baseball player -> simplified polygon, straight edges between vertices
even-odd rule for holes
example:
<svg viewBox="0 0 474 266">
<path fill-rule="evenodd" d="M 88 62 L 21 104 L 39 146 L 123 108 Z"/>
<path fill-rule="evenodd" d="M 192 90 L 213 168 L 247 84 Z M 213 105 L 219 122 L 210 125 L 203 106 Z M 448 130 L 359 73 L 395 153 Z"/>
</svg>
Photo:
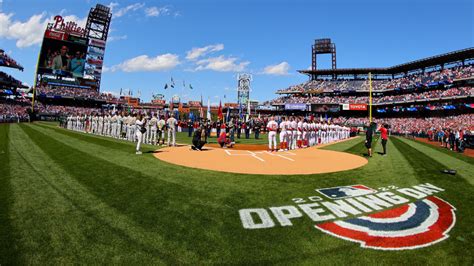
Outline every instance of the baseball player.
<svg viewBox="0 0 474 266">
<path fill-rule="evenodd" d="M 298 148 L 302 148 L 303 132 L 303 123 L 300 118 L 297 118 L 297 140 L 296 147 Z"/>
<path fill-rule="evenodd" d="M 175 119 L 173 114 L 171 114 L 171 116 L 167 119 L 166 124 L 168 128 L 168 136 L 167 145 L 170 146 L 176 146 L 176 130 L 177 120 Z M 170 140 L 170 139 L 172 139 L 171 143 Z"/>
<path fill-rule="evenodd" d="M 291 141 L 290 146 L 292 150 L 296 149 L 297 147 L 296 142 L 297 144 L 297 129 L 298 123 L 295 118 L 292 118 L 290 124 L 291 132 Z"/>
<path fill-rule="evenodd" d="M 165 137 L 166 122 L 165 121 L 163 116 L 161 116 L 161 117 L 157 124 L 157 130 L 158 140 L 158 144 L 163 145 L 164 145 Z"/>
<path fill-rule="evenodd" d="M 277 150 L 277 145 L 276 136 L 278 128 L 278 124 L 274 119 L 273 117 L 270 117 L 270 119 L 268 123 L 267 124 L 268 135 L 269 147 L 269 151 L 271 151 L 272 152 Z"/>
<path fill-rule="evenodd" d="M 282 121 L 281 121 L 279 126 L 280 130 L 280 137 L 279 135 L 280 143 L 280 151 L 288 150 L 287 149 L 287 124 L 286 117 L 282 117 Z"/>
<path fill-rule="evenodd" d="M 144 132 L 145 128 L 144 127 L 146 122 L 143 116 L 139 114 L 135 120 L 135 126 L 136 130 L 135 132 L 137 141 L 136 150 L 136 154 L 142 154 L 140 148 L 142 141 L 142 136 Z"/>
<path fill-rule="evenodd" d="M 156 145 L 157 135 L 156 137 L 157 132 L 157 128 L 158 120 L 155 113 L 153 115 L 149 122 L 150 128 L 150 135 L 149 142 L 150 140 L 151 144 Z"/>
</svg>

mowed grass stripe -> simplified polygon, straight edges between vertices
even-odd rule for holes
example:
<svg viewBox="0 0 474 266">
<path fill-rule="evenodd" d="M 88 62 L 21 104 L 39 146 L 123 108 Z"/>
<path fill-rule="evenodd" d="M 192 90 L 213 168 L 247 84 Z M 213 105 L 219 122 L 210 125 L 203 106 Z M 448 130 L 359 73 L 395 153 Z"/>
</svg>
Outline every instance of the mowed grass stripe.
<svg viewBox="0 0 474 266">
<path fill-rule="evenodd" d="M 79 183 L 69 176 L 68 172 L 57 164 L 19 129 L 18 125 L 14 125 L 12 132 L 14 136 L 11 144 L 14 148 L 15 160 L 12 164 L 14 168 L 15 184 L 13 189 L 18 200 L 15 205 L 15 225 L 18 231 L 24 234 L 20 240 L 24 244 L 23 253 L 28 254 L 25 258 L 26 264 L 43 262 L 72 263 L 79 261 L 95 262 L 100 263 L 126 261 L 132 263 L 148 261 L 152 263 L 160 262 L 160 257 L 165 259 L 171 256 L 163 253 L 164 242 L 160 236 L 151 232 L 144 230 L 125 216 L 111 208 L 95 197 Z M 124 253 L 130 254 L 123 258 Z M 23 220 L 22 217 L 31 217 Z"/>
<path fill-rule="evenodd" d="M 430 156 L 439 163 L 444 165 L 448 168 L 457 170 L 459 176 L 460 175 L 468 181 L 472 185 L 474 185 L 474 159 L 465 157 L 468 160 L 462 160 L 453 154 L 443 152 L 436 147 L 424 145 L 419 142 L 405 138 L 399 138 L 399 140 L 416 149 L 423 154 Z M 455 154 L 459 156 L 461 155 Z"/>
<path fill-rule="evenodd" d="M 451 157 L 453 157 L 468 163 L 472 165 L 474 164 L 474 158 L 455 151 L 452 151 L 444 147 L 442 147 L 439 145 L 439 141 L 437 145 L 433 145 L 429 143 L 426 143 L 421 141 L 409 139 L 411 141 L 413 141 L 424 146 L 429 147 L 435 150 L 443 153 Z"/>
<path fill-rule="evenodd" d="M 16 239 L 15 231 L 12 224 L 13 222 L 11 216 L 14 201 L 14 197 L 11 183 L 10 164 L 11 161 L 9 148 L 10 138 L 10 124 L 1 125 L 0 123 L 0 265 L 19 264 L 18 257 L 20 248 Z"/>
<path fill-rule="evenodd" d="M 422 152 L 407 143 L 404 138 L 391 138 L 397 147 L 412 166 L 416 173 L 415 173 L 418 180 L 423 183 L 428 182 L 446 190 L 438 195 L 438 196 L 452 204 L 457 209 L 456 214 L 456 225 L 449 234 L 450 238 L 438 244 L 431 254 L 425 253 L 421 253 L 417 256 L 429 262 L 433 257 L 444 258 L 443 263 L 449 265 L 472 265 L 472 256 L 465 256 L 466 249 L 459 248 L 459 245 L 472 245 L 474 241 L 474 235 L 472 232 L 472 224 L 474 224 L 474 205 L 473 186 L 468 183 L 466 179 L 458 175 L 454 176 L 443 174 L 439 171 L 448 167 L 437 160 L 438 152 L 429 146 L 429 150 Z M 463 244 L 459 240 L 462 239 Z"/>
<path fill-rule="evenodd" d="M 67 146 L 45 134 L 33 127 L 25 124 L 24 129 L 28 136 L 59 165 L 63 168 L 68 169 L 69 175 L 89 189 L 91 193 L 134 221 L 144 229 L 159 233 L 168 243 L 167 252 L 172 253 L 177 252 L 181 254 L 178 258 L 190 262 L 197 259 L 194 255 L 186 255 L 185 251 L 198 250 L 202 258 L 217 259 L 224 254 L 215 250 L 212 246 L 228 247 L 224 249 L 230 251 L 232 244 L 223 239 L 223 243 L 218 237 L 209 238 L 209 235 L 217 234 L 226 219 L 224 211 L 230 211 L 226 206 L 206 204 L 206 195 L 185 187 L 151 178 L 131 169 L 110 163 L 102 159 Z M 215 215 L 208 216 L 209 212 Z M 214 245 L 208 244 L 214 241 Z M 214 227 L 209 226 L 211 223 Z"/>
<path fill-rule="evenodd" d="M 68 130 L 57 126 L 57 124 L 46 123 L 38 122 L 33 125 L 44 128 L 52 129 L 65 135 L 71 137 L 101 146 L 105 148 L 110 149 L 121 151 L 135 151 L 136 143 L 104 136 L 96 135 L 75 131 Z M 151 145 L 143 144 L 144 152 L 155 150 L 159 148 L 159 147 Z"/>
</svg>

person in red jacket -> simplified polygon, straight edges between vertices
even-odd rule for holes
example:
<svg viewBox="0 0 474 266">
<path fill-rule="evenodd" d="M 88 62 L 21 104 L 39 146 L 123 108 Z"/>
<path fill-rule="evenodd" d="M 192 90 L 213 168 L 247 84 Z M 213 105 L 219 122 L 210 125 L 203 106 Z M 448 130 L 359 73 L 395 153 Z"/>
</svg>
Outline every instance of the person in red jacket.
<svg viewBox="0 0 474 266">
<path fill-rule="evenodd" d="M 388 139 L 388 125 L 386 124 L 384 124 L 380 126 L 378 130 L 379 131 L 381 132 L 381 137 L 383 150 L 383 154 L 381 155 L 386 155 L 386 146 Z"/>
</svg>

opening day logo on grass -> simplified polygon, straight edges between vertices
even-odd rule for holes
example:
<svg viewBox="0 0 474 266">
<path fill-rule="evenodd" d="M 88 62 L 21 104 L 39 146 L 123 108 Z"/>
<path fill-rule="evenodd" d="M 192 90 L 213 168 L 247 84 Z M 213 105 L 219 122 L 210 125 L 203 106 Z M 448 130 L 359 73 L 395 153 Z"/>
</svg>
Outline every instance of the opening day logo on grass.
<svg viewBox="0 0 474 266">
<path fill-rule="evenodd" d="M 304 214 L 316 223 L 315 228 L 323 232 L 336 237 L 358 243 L 365 248 L 384 250 L 401 250 L 421 248 L 435 244 L 449 237 L 448 233 L 455 224 L 455 208 L 445 201 L 433 195 L 445 190 L 429 183 L 425 183 L 406 188 L 399 188 L 394 186 L 384 187 L 376 190 L 363 185 L 356 185 L 317 189 L 315 190 L 322 196 L 313 196 L 305 198 L 294 198 L 293 202 L 297 205 L 263 208 L 241 209 L 239 213 L 244 229 L 262 229 L 275 227 L 278 222 L 282 226 L 292 226 L 292 219 L 301 218 Z"/>
</svg>

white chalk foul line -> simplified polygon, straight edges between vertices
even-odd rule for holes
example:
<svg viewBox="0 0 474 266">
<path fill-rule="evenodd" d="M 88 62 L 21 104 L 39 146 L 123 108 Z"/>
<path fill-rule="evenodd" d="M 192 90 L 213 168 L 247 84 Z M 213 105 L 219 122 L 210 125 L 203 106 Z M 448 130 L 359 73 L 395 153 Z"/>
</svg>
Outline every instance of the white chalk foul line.
<svg viewBox="0 0 474 266">
<path fill-rule="evenodd" d="M 277 156 L 285 159 L 291 161 L 296 161 L 292 159 L 279 154 L 274 154 L 270 152 L 266 151 L 264 152 L 272 156 Z"/>
<path fill-rule="evenodd" d="M 246 152 L 250 152 L 248 153 L 252 155 L 251 156 L 263 162 L 266 161 L 256 155 L 254 152 L 248 151 Z"/>
</svg>

